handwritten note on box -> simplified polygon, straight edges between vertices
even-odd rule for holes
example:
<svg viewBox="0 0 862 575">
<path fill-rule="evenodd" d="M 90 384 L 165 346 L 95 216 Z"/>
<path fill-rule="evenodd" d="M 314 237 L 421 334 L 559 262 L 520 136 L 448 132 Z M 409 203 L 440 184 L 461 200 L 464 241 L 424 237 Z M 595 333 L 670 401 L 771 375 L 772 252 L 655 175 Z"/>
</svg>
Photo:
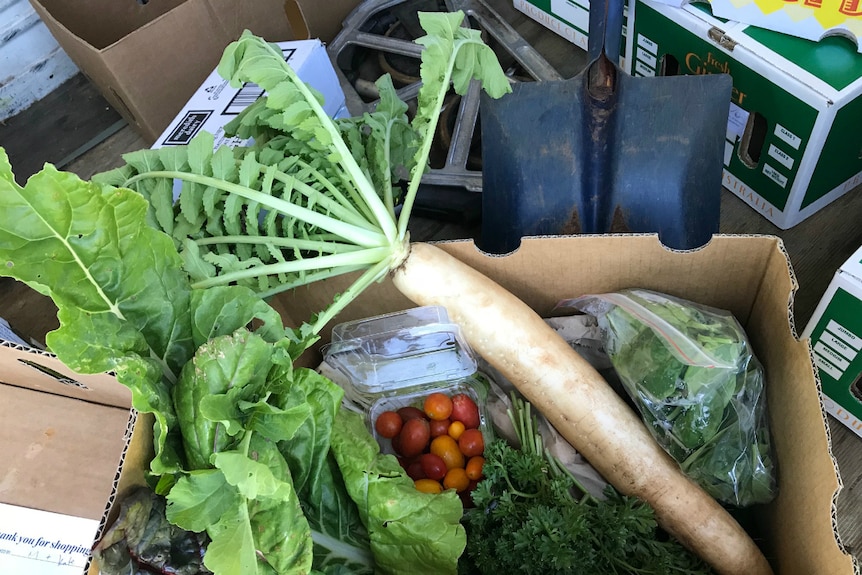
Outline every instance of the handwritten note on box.
<svg viewBox="0 0 862 575">
<path fill-rule="evenodd" d="M 97 520 L 75 517 L 0 503 L 0 574 L 52 575 L 80 575 L 86 565 L 99 524 Z"/>
</svg>

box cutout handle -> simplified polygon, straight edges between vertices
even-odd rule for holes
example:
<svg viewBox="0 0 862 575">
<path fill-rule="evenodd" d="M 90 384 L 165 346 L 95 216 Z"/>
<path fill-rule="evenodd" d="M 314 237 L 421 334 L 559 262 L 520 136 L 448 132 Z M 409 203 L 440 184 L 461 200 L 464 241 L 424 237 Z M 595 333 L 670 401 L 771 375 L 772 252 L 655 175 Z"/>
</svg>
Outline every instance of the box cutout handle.
<svg viewBox="0 0 862 575">
<path fill-rule="evenodd" d="M 861 373 L 850 386 L 850 392 L 853 397 L 858 401 L 856 402 L 862 403 L 862 373 Z"/>
<path fill-rule="evenodd" d="M 50 368 L 37 363 L 33 361 L 19 358 L 19 362 L 36 370 L 64 385 L 73 386 L 85 390 L 90 390 L 87 386 L 56 371 Z"/>
<path fill-rule="evenodd" d="M 758 112 L 751 112 L 746 123 L 746 126 L 741 138 L 737 153 L 740 159 L 744 165 L 752 169 L 756 168 L 759 163 L 765 143 L 767 132 L 767 122 L 765 117 Z"/>
<path fill-rule="evenodd" d="M 678 59 L 671 54 L 665 54 L 661 57 L 659 71 L 659 76 L 675 76 L 680 75 L 680 67 Z"/>
</svg>

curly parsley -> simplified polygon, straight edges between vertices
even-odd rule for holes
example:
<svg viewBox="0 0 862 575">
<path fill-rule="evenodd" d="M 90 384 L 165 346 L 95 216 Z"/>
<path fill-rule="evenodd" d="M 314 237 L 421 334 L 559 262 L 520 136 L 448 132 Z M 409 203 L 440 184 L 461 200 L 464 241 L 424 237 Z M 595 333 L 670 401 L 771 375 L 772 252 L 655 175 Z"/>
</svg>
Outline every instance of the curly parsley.
<svg viewBox="0 0 862 575">
<path fill-rule="evenodd" d="M 471 495 L 476 506 L 465 513 L 463 520 L 467 533 L 467 548 L 459 564 L 459 572 L 499 575 L 503 573 L 548 574 L 620 575 L 624 574 L 703 575 L 711 573 L 709 567 L 659 528 L 651 508 L 638 499 L 621 495 L 610 486 L 604 491 L 607 499 L 601 500 L 590 495 L 578 482 L 545 448 L 528 403 L 513 397 L 513 409 L 509 413 L 521 444 L 520 449 L 499 438 L 487 445 L 483 479 Z"/>
</svg>

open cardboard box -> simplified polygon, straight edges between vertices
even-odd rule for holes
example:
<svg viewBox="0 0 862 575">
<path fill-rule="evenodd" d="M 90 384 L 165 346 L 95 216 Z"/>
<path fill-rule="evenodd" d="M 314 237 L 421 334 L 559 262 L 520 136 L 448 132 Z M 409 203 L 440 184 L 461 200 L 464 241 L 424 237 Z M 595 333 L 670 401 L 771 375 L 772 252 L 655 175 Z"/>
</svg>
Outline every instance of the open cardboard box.
<svg viewBox="0 0 862 575">
<path fill-rule="evenodd" d="M 247 29 L 273 42 L 293 39 L 282 0 L 150 0 L 146 1 L 84 0 L 69 2 L 62 0 L 30 0 L 34 8 L 63 49 L 106 99 L 149 144 L 156 139 L 216 65 L 225 47 Z"/>
<path fill-rule="evenodd" d="M 855 562 L 842 548 L 835 530 L 835 498 L 841 484 L 831 452 L 827 425 L 808 342 L 796 340 L 792 314 L 792 300 L 796 283 L 780 238 L 765 236 L 717 236 L 703 249 L 687 252 L 673 252 L 662 247 L 655 236 L 622 235 L 527 238 L 515 253 L 501 258 L 484 255 L 469 240 L 438 244 L 446 251 L 496 280 L 543 315 L 550 315 L 558 300 L 586 293 L 610 291 L 633 286 L 654 289 L 732 311 L 747 330 L 756 353 L 766 369 L 770 418 L 779 468 L 779 495 L 773 503 L 754 512 L 756 534 L 777 575 L 853 575 Z M 291 326 L 307 319 L 343 290 L 348 278 L 337 278 L 280 296 L 272 302 Z M 141 470 L 151 455 L 151 417 L 139 417 L 121 468 L 115 502 L 108 512 L 110 521 L 125 491 L 133 484 L 142 482 Z M 335 319 L 339 322 L 415 307 L 387 281 L 370 288 Z M 301 360 L 308 365 L 317 365 L 316 351 Z M 330 326 L 322 333 L 328 340 Z M 500 334 L 512 338 L 518 334 Z"/>
<path fill-rule="evenodd" d="M 0 475 L 0 503 L 91 520 L 96 524 L 103 523 L 106 501 L 110 504 L 117 490 L 118 468 L 135 421 L 134 413 L 130 411 L 131 393 L 108 374 L 83 376 L 73 373 L 51 354 L 32 348 L 0 340 L 0 433 L 0 459 L 3 463 Z M 34 519 L 10 525 L 4 521 L 4 529 L 10 529 L 19 539 L 12 552 L 31 554 L 52 550 L 21 539 L 44 534 Z M 74 565 L 86 562 L 87 555 L 68 554 L 62 560 Z M 128 472 L 121 482 L 142 480 L 142 476 Z M 0 554 L 0 572 L 9 573 L 3 565 L 4 556 Z"/>
</svg>

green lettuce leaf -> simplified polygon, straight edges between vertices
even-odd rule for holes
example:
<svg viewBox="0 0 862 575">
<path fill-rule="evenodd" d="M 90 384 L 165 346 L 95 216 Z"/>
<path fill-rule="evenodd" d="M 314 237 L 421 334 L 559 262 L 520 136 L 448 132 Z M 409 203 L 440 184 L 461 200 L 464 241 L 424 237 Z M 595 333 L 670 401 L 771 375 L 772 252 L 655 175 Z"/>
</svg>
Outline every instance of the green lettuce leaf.
<svg viewBox="0 0 862 575">
<path fill-rule="evenodd" d="M 371 548 L 375 558 L 377 573 L 397 574 L 433 573 L 437 574 L 456 573 L 458 560 L 466 545 L 466 534 L 460 522 L 463 512 L 461 500 L 453 489 L 439 494 L 430 494 L 419 492 L 393 455 L 381 455 L 379 446 L 367 429 L 362 415 L 343 409 L 338 412 L 333 429 L 332 448 L 350 495 L 356 502 L 363 521 L 370 535 Z"/>
<path fill-rule="evenodd" d="M 261 390 L 271 367 L 272 346 L 263 339 L 245 329 L 240 329 L 231 335 L 218 337 L 202 345 L 191 361 L 187 363 L 174 389 L 173 398 L 178 417 L 189 470 L 209 468 L 213 454 L 229 449 L 237 443 L 237 430 L 230 434 L 226 425 L 221 421 L 208 419 L 201 411 L 202 400 L 229 393 L 236 399 L 247 399 Z"/>
<path fill-rule="evenodd" d="M 280 442 L 279 448 L 288 464 L 303 510 L 311 528 L 314 542 L 314 567 L 319 570 L 333 569 L 340 566 L 355 574 L 374 572 L 374 561 L 367 532 L 361 520 L 358 508 L 349 495 L 330 449 L 333 425 L 341 404 L 343 389 L 311 369 L 282 370 L 278 377 L 291 383 L 279 387 L 273 384 L 273 389 L 281 389 L 280 394 L 273 402 L 283 409 L 290 410 L 296 405 L 310 406 L 311 414 L 291 440 Z"/>
</svg>

